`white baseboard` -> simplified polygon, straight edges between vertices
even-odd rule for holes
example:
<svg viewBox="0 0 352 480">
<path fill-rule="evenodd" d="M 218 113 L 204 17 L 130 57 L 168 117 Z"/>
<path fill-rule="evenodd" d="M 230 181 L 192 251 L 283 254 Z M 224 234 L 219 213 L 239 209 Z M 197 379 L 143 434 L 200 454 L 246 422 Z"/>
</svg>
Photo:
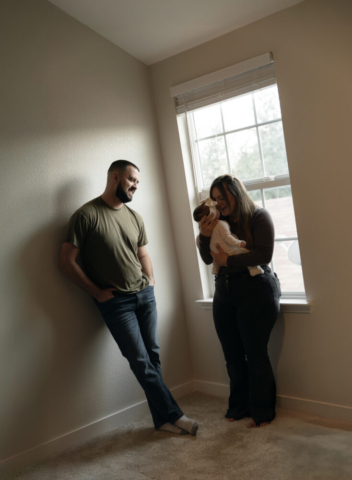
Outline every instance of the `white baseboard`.
<svg viewBox="0 0 352 480">
<path fill-rule="evenodd" d="M 53 455 L 92 439 L 97 436 L 113 430 L 120 426 L 136 419 L 149 411 L 146 400 L 138 403 L 76 430 L 25 451 L 5 460 L 0 463 L 0 475 L 8 475 L 33 463 L 41 461 Z M 318 415 L 333 419 L 350 422 L 352 423 L 352 407 L 349 407 L 282 395 L 277 395 L 277 402 L 278 407 L 301 412 Z M 224 398 L 227 398 L 229 394 L 229 386 L 224 384 L 195 380 L 171 389 L 173 396 L 177 399 L 197 391 L 206 394 Z"/>
<path fill-rule="evenodd" d="M 115 429 L 122 425 L 132 421 L 144 414 L 149 412 L 147 401 L 143 401 L 119 411 L 113 414 L 61 436 L 22 452 L 0 462 L 0 476 L 12 474 L 19 470 L 36 462 L 42 461 L 48 457 L 88 441 L 99 435 L 106 433 Z M 195 391 L 194 382 L 192 381 L 171 389 L 174 398 L 178 399 Z"/>
<path fill-rule="evenodd" d="M 321 416 L 336 420 L 352 423 L 352 407 L 333 404 L 311 400 L 287 396 L 281 395 L 277 395 L 277 406 L 285 409 L 297 411 Z"/>
<path fill-rule="evenodd" d="M 197 391 L 205 394 L 212 395 L 217 397 L 228 398 L 230 392 L 229 387 L 229 385 L 222 384 L 197 380 L 194 380 L 194 385 L 195 391 Z"/>
<path fill-rule="evenodd" d="M 306 399 L 281 395 L 277 395 L 277 406 L 285 409 L 322 416 L 328 418 L 352 423 L 352 407 L 338 405 Z M 229 394 L 229 387 L 228 385 L 196 380 L 194 382 L 195 390 L 199 392 L 224 398 L 227 398 Z"/>
</svg>

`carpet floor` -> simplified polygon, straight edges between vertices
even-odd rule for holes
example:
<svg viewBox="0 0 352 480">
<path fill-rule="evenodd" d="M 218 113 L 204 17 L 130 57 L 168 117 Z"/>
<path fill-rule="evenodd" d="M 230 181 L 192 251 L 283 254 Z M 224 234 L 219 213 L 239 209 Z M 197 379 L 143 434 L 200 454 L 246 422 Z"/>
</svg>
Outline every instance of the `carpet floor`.
<svg viewBox="0 0 352 480">
<path fill-rule="evenodd" d="M 254 429 L 247 429 L 248 418 L 231 424 L 223 418 L 226 408 L 226 400 L 197 393 L 180 399 L 180 405 L 187 415 L 197 420 L 199 424 L 198 437 L 182 436 L 154 431 L 149 414 L 98 438 L 88 443 L 62 453 L 9 478 L 20 480 L 238 480 L 352 480 L 352 425 L 315 416 L 278 409 L 277 416 L 270 426 Z"/>
</svg>

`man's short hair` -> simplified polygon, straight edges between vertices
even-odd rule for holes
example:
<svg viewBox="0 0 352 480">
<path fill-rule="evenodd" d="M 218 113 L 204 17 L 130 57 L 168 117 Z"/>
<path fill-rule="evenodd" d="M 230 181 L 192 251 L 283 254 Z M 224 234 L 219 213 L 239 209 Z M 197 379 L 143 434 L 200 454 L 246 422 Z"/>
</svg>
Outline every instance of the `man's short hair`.
<svg viewBox="0 0 352 480">
<path fill-rule="evenodd" d="M 114 161 L 110 166 L 108 172 L 109 173 L 117 170 L 122 171 L 126 169 L 127 167 L 131 166 L 140 171 L 138 167 L 130 161 L 124 160 L 121 159 L 121 160 Z"/>
</svg>

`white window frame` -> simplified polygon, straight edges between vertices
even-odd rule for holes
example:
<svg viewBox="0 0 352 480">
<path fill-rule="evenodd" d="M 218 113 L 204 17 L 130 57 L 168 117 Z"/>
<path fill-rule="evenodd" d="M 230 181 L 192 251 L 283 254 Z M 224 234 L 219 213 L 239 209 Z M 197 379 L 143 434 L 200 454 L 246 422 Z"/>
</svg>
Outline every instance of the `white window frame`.
<svg viewBox="0 0 352 480">
<path fill-rule="evenodd" d="M 265 206 L 264 190 L 284 186 L 291 186 L 289 174 L 274 176 L 265 176 L 265 167 L 261 146 L 259 132 L 259 127 L 264 125 L 282 122 L 282 118 L 260 123 L 257 122 L 256 110 L 254 107 L 255 117 L 255 124 L 228 132 L 223 127 L 223 133 L 202 138 L 203 139 L 196 139 L 194 122 L 193 111 L 177 115 L 178 121 L 179 131 L 183 130 L 182 134 L 183 138 L 187 138 L 186 145 L 183 145 L 183 149 L 187 149 L 187 157 L 191 159 L 193 167 L 194 180 L 197 196 L 198 203 L 209 195 L 209 187 L 204 187 L 202 177 L 199 158 L 198 147 L 194 148 L 198 141 L 222 136 L 225 137 L 225 143 L 227 159 L 229 163 L 229 158 L 227 150 L 226 135 L 251 128 L 256 128 L 258 139 L 260 156 L 264 173 L 264 177 L 243 182 L 247 191 L 260 190 L 262 202 L 264 209 Z M 243 72 L 245 67 L 241 68 L 240 65 L 228 68 L 186 83 L 171 89 L 171 95 L 174 96 L 187 88 L 205 85 L 213 78 L 219 79 L 225 70 L 239 70 Z M 295 306 L 298 301 L 300 305 L 309 306 L 306 300 L 306 292 L 289 292 L 285 291 L 282 298 L 285 305 L 291 300 Z M 208 283 L 212 294 L 214 291 L 214 282 L 209 268 L 207 270 Z M 293 237 L 275 238 L 275 243 L 298 240 L 298 235 Z M 253 59 L 252 66 L 257 62 L 263 62 L 263 56 Z M 204 302 L 203 308 L 207 308 L 208 299 L 199 302 Z M 220 103 L 222 100 L 212 104 Z M 229 165 L 229 171 L 231 171 L 230 164 Z M 184 121 L 185 115 L 187 121 Z M 272 58 L 270 53 L 270 60 Z"/>
<path fill-rule="evenodd" d="M 242 182 L 247 191 L 259 190 L 261 195 L 262 206 L 265 208 L 265 203 L 264 190 L 284 186 L 291 186 L 289 174 L 273 176 L 265 176 L 265 164 L 262 151 L 259 131 L 259 127 L 270 124 L 282 122 L 281 117 L 272 121 L 262 122 L 258 122 L 243 128 L 229 131 L 225 131 L 223 117 L 222 119 L 223 129 L 223 133 L 211 135 L 203 138 L 196 138 L 195 129 L 194 113 L 196 110 L 187 113 L 187 120 L 189 139 L 192 153 L 192 160 L 198 187 L 197 190 L 199 202 L 209 195 L 209 186 L 204 187 L 203 183 L 198 146 L 198 142 L 214 138 L 224 137 L 225 143 L 226 156 L 228 164 L 228 171 L 232 171 L 231 170 L 227 148 L 226 135 L 255 128 L 257 134 L 259 149 L 259 153 L 264 173 L 264 177 Z M 297 298 L 306 299 L 305 291 L 301 292 L 289 291 L 285 291 L 282 298 Z M 277 237 L 274 241 L 276 243 L 292 241 L 298 241 L 298 235 L 295 236 L 282 238 Z M 257 118 L 256 109 L 254 105 L 254 109 L 255 121 Z M 274 272 L 273 259 L 270 266 Z M 222 117 L 222 111 L 220 108 L 221 116 Z M 212 105 L 220 103 L 219 102 Z"/>
</svg>

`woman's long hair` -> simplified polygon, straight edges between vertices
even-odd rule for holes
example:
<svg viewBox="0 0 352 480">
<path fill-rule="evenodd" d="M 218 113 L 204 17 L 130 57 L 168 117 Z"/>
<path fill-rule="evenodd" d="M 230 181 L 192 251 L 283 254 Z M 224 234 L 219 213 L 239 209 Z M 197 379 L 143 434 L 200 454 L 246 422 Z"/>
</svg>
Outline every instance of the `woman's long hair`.
<svg viewBox="0 0 352 480">
<path fill-rule="evenodd" d="M 250 197 L 241 181 L 237 178 L 230 175 L 223 175 L 216 178 L 212 183 L 210 190 L 210 197 L 214 200 L 212 193 L 213 188 L 217 187 L 221 193 L 229 208 L 230 206 L 227 193 L 225 189 L 224 184 L 226 185 L 228 190 L 234 197 L 236 202 L 235 207 L 235 211 L 230 216 L 230 221 L 237 221 L 245 236 L 244 240 L 247 242 L 246 248 L 251 249 L 253 248 L 253 239 L 250 227 L 250 222 L 254 212 L 257 210 L 257 206 Z"/>
</svg>

